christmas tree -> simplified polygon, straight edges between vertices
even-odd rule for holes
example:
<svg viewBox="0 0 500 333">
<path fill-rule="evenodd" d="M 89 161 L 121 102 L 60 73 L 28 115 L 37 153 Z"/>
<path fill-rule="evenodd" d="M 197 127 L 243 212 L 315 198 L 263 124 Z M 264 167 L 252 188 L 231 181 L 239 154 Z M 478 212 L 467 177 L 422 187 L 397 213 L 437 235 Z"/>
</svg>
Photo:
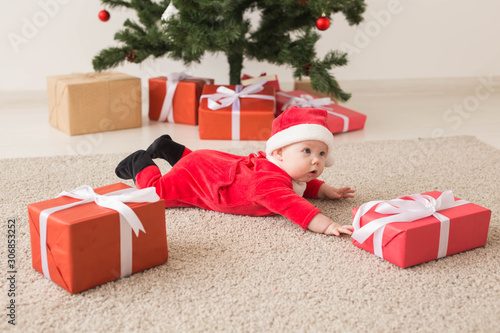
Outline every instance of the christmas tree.
<svg viewBox="0 0 500 333">
<path fill-rule="evenodd" d="M 229 84 L 239 84 L 243 66 L 243 59 L 263 61 L 278 65 L 286 65 L 294 68 L 293 76 L 299 79 L 306 75 L 310 77 L 312 88 L 346 102 L 351 95 L 343 91 L 329 71 L 334 67 L 347 65 L 347 54 L 339 51 L 329 51 L 322 60 L 316 56 L 315 45 L 320 38 L 315 24 L 318 18 L 322 19 L 321 25 L 329 25 L 328 19 L 335 13 L 342 11 L 350 25 L 361 23 L 365 5 L 364 0 L 194 0 L 173 0 L 172 4 L 167 0 L 154 2 L 150 0 L 101 0 L 108 7 L 125 7 L 137 11 L 138 23 L 128 19 L 124 22 L 124 29 L 117 32 L 114 38 L 121 43 L 122 47 L 112 47 L 102 50 L 93 60 L 93 68 L 98 71 L 118 66 L 125 60 L 138 64 L 150 56 L 157 58 L 167 56 L 177 60 L 181 60 L 187 65 L 193 62 L 199 62 L 205 52 L 216 53 L 223 52 L 226 56 L 230 67 Z M 260 21 L 257 27 L 252 26 L 247 14 L 253 11 L 260 13 Z"/>
</svg>

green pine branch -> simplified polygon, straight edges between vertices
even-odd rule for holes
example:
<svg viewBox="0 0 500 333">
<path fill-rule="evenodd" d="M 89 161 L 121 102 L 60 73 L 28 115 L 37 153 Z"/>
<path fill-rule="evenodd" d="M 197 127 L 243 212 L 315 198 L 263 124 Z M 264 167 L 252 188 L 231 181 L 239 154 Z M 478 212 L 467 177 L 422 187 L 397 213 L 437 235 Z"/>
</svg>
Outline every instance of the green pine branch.
<svg viewBox="0 0 500 333">
<path fill-rule="evenodd" d="M 347 100 L 351 95 L 342 90 L 330 71 L 337 67 L 347 65 L 347 55 L 336 51 L 331 51 L 322 59 L 318 59 L 315 50 L 315 45 L 319 40 L 319 35 L 315 29 L 315 21 L 322 13 L 331 18 L 336 13 L 342 13 L 351 25 L 360 23 L 365 9 L 364 0 L 179 0 L 173 0 L 180 14 L 160 23 L 160 19 L 170 1 L 166 0 L 158 2 L 151 0 L 102 0 L 102 3 L 110 7 L 122 7 L 135 10 L 137 14 L 137 20 L 125 20 L 124 29 L 117 32 L 114 37 L 122 46 L 104 49 L 92 60 L 95 70 L 102 70 L 120 65 L 132 50 L 136 55 L 135 62 L 139 63 L 151 56 L 156 58 L 166 56 L 176 60 L 183 61 L 186 66 L 194 62 L 199 63 L 205 52 L 216 53 L 221 52 L 226 55 L 230 70 L 229 76 L 231 84 L 239 83 L 245 58 L 292 67 L 294 77 L 310 76 L 312 87 L 317 90 L 334 96 L 341 100 Z M 261 15 L 258 27 L 252 27 L 249 20 L 245 19 L 246 12 L 258 10 Z"/>
<path fill-rule="evenodd" d="M 128 47 L 112 47 L 107 49 L 102 50 L 97 56 L 95 56 L 92 62 L 94 69 L 98 71 L 104 70 L 110 68 L 116 67 L 122 64 L 126 60 L 125 56 L 128 50 Z"/>
</svg>

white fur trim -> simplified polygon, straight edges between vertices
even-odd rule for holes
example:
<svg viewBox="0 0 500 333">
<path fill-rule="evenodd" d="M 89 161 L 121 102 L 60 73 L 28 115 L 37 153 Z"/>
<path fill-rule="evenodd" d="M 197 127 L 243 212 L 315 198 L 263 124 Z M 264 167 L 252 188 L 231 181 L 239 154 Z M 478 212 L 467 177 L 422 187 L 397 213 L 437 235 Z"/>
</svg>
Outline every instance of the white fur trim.
<svg viewBox="0 0 500 333">
<path fill-rule="evenodd" d="M 308 140 L 315 140 L 323 142 L 328 146 L 328 151 L 325 164 L 326 168 L 332 166 L 334 161 L 333 156 L 333 145 L 334 141 L 333 134 L 324 126 L 316 124 L 300 124 L 298 125 L 292 126 L 277 133 L 270 137 L 266 143 L 266 154 L 271 155 L 273 151 L 282 147 L 295 143 Z"/>
</svg>

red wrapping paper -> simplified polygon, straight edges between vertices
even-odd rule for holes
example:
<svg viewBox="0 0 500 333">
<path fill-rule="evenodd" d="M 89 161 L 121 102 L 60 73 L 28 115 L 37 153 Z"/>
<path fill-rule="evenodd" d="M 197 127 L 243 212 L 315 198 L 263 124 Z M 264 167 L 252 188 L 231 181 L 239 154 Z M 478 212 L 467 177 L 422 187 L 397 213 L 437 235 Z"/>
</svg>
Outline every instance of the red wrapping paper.
<svg viewBox="0 0 500 333">
<path fill-rule="evenodd" d="M 355 130 L 363 129 L 366 119 L 366 115 L 360 113 L 349 109 L 337 104 L 329 104 L 322 107 L 328 111 L 327 123 L 329 128 L 332 133 L 340 133 Z M 310 96 L 317 100 L 318 97 L 299 90 L 287 92 L 280 92 L 276 94 L 276 114 L 278 115 L 285 111 L 281 108 L 291 99 L 287 95 L 298 97 L 302 95 Z M 345 126 L 346 122 L 345 118 L 338 116 L 341 115 L 347 118 L 347 126 Z M 336 115 L 334 113 L 340 114 Z"/>
<path fill-rule="evenodd" d="M 275 101 L 271 100 L 254 98 L 240 98 L 241 107 L 240 112 L 240 140 L 266 140 L 270 137 L 275 108 Z M 199 131 L 200 139 L 227 140 L 232 140 L 232 105 L 216 110 L 210 109 L 206 98 L 202 98 L 200 102 L 199 113 Z M 275 91 L 273 86 L 264 86 L 262 91 L 257 95 L 271 96 L 275 97 Z M 203 89 L 203 95 L 215 94 L 219 85 L 205 85 Z M 228 88 L 235 90 L 235 85 L 229 85 Z"/>
<path fill-rule="evenodd" d="M 177 86 L 173 100 L 173 114 L 175 123 L 194 125 L 198 125 L 198 113 L 199 101 L 203 88 L 207 79 L 211 84 L 215 83 L 213 79 L 192 78 L 186 78 L 179 82 Z M 166 94 L 166 87 L 167 77 L 162 76 L 149 79 L 149 119 L 154 120 L 159 120 Z"/>
<path fill-rule="evenodd" d="M 50 215 L 47 221 L 47 245 L 48 263 L 51 280 L 73 294 L 120 278 L 120 224 L 118 212 L 113 210 L 101 207 L 93 202 L 56 212 Z M 146 233 L 140 232 L 139 236 L 132 235 L 133 246 L 132 261 L 132 274 L 164 263 L 168 260 L 168 254 L 166 234 L 164 199 L 151 203 L 126 203 L 135 212 L 144 226 Z M 39 219 L 41 211 L 53 207 L 65 205 L 79 200 L 68 197 L 60 197 L 28 205 L 31 241 L 32 261 L 33 268 L 43 274 L 40 249 L 40 240 Z M 122 183 L 115 184 L 95 189 L 96 194 L 103 194 L 131 187 Z"/>
<path fill-rule="evenodd" d="M 437 259 L 440 235 L 440 222 L 434 215 L 414 221 L 405 223 L 401 222 L 390 223 L 385 226 L 382 241 L 383 258 L 400 267 L 405 268 Z M 448 244 L 446 255 L 447 256 L 486 245 L 489 223 L 491 216 L 491 211 L 473 203 L 468 203 L 461 206 L 441 210 L 438 212 L 450 219 L 450 224 Z M 368 213 L 361 217 L 360 223 L 361 227 L 376 219 L 388 216 L 374 211 L 377 206 L 374 206 Z M 354 239 L 352 244 L 374 254 L 374 236 L 372 235 L 361 244 Z M 423 193 L 437 199 L 442 192 L 435 191 Z M 352 213 L 354 217 L 359 207 L 353 209 Z"/>
</svg>

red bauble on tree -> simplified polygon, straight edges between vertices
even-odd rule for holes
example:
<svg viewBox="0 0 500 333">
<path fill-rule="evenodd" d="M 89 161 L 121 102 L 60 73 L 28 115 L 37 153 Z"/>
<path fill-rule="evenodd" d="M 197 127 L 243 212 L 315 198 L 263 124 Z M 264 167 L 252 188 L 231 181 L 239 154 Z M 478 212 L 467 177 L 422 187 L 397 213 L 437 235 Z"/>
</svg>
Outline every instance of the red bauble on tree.
<svg viewBox="0 0 500 333">
<path fill-rule="evenodd" d="M 316 26 L 318 29 L 323 31 L 328 29 L 330 25 L 330 19 L 323 13 L 321 17 L 316 20 Z"/>
<path fill-rule="evenodd" d="M 101 10 L 98 15 L 99 19 L 104 22 L 108 21 L 110 18 L 110 13 L 106 10 Z"/>
</svg>

